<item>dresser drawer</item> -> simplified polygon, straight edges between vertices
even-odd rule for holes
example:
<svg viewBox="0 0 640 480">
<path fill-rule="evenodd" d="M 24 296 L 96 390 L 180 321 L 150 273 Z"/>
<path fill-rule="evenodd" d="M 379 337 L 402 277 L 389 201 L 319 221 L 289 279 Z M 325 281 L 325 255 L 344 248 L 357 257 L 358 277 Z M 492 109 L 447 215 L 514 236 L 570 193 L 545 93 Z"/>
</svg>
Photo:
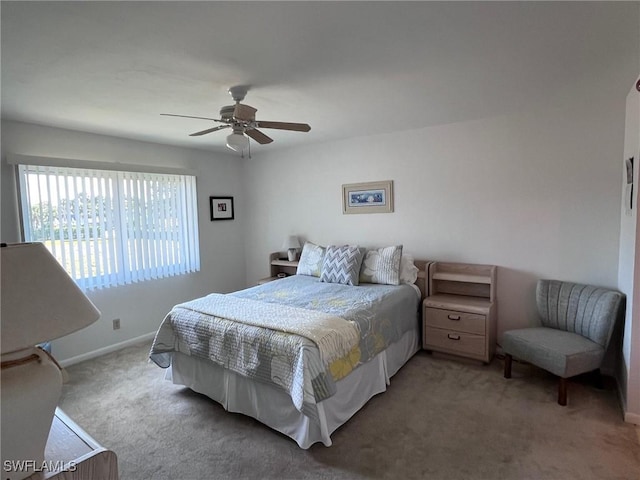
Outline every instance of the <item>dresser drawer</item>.
<svg viewBox="0 0 640 480">
<path fill-rule="evenodd" d="M 482 335 L 478 335 L 455 331 L 425 326 L 423 334 L 423 348 L 438 350 L 456 354 L 473 356 L 478 357 L 485 357 L 486 336 Z"/>
<path fill-rule="evenodd" d="M 424 325 L 428 326 L 440 328 L 481 335 L 485 335 L 486 331 L 486 319 L 485 315 L 475 314 L 451 310 L 446 310 L 428 307 L 424 307 Z"/>
</svg>

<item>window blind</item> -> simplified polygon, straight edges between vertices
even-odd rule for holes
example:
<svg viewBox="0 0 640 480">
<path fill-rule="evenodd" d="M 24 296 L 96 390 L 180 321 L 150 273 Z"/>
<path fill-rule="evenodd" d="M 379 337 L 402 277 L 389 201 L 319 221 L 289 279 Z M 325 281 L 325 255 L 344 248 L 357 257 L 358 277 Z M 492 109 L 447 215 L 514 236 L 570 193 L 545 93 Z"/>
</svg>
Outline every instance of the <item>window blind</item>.
<svg viewBox="0 0 640 480">
<path fill-rule="evenodd" d="M 196 185 L 196 176 L 159 173 L 135 172 L 18 164 L 23 228 L 25 241 L 42 241 L 84 291 L 199 271 L 200 267 Z"/>
</svg>

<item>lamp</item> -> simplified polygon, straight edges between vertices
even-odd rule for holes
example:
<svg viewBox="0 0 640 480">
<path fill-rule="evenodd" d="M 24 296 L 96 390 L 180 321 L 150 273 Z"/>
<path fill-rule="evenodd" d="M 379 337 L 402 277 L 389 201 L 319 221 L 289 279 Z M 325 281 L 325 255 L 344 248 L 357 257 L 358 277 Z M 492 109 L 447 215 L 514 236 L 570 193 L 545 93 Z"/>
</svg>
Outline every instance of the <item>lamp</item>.
<svg viewBox="0 0 640 480">
<path fill-rule="evenodd" d="M 2 244 L 0 249 L 1 281 L 1 389 L 2 423 L 1 428 L 3 479 L 17 480 L 27 477 L 43 464 L 45 447 L 55 411 L 62 391 L 62 375 L 58 365 L 49 354 L 34 346 L 66 335 L 92 324 L 101 314 L 42 243 L 7 244 Z M 7 465 L 14 465 L 13 470 L 7 472 Z"/>
<path fill-rule="evenodd" d="M 226 146 L 232 150 L 237 152 L 241 152 L 248 147 L 249 143 L 248 138 L 241 133 L 234 131 L 235 132 L 227 136 L 226 141 Z"/>
<path fill-rule="evenodd" d="M 297 251 L 301 246 L 299 242 L 298 237 L 294 235 L 289 235 L 285 240 L 282 247 L 283 249 L 287 250 L 288 254 L 288 261 L 295 261 L 297 258 Z"/>
</svg>

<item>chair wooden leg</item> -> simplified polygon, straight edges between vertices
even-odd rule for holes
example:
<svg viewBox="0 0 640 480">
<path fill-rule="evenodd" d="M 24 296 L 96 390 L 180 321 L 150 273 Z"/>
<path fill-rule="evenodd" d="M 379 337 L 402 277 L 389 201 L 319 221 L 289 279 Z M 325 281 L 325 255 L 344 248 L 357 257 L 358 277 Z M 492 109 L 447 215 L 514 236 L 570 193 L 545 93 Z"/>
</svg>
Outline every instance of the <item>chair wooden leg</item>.
<svg viewBox="0 0 640 480">
<path fill-rule="evenodd" d="M 567 379 L 562 377 L 559 378 L 558 393 L 558 404 L 562 406 L 566 406 L 567 404 Z"/>
<path fill-rule="evenodd" d="M 512 359 L 512 355 L 508 354 L 505 354 L 504 365 L 504 378 L 508 378 L 507 379 L 511 378 Z"/>
</svg>

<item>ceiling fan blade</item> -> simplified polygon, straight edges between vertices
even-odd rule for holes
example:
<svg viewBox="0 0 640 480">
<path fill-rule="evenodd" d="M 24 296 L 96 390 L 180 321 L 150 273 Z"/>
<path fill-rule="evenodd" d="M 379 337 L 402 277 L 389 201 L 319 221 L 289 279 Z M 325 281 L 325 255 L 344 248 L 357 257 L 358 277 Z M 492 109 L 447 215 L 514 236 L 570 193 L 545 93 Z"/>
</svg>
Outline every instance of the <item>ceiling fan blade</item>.
<svg viewBox="0 0 640 480">
<path fill-rule="evenodd" d="M 199 136 L 214 132 L 222 129 L 229 128 L 231 127 L 228 125 L 222 125 L 224 126 L 219 126 L 211 128 L 205 130 L 190 134 L 189 136 Z"/>
<path fill-rule="evenodd" d="M 250 106 L 238 103 L 236 103 L 233 115 L 234 119 L 242 121 L 251 121 L 255 120 L 255 114 L 258 110 Z"/>
<path fill-rule="evenodd" d="M 310 131 L 311 127 L 307 124 L 297 123 L 283 122 L 263 121 L 259 121 L 255 124 L 261 128 L 269 128 L 295 131 L 306 132 Z"/>
<path fill-rule="evenodd" d="M 258 130 L 254 129 L 246 129 L 245 132 L 247 136 L 248 136 L 260 144 L 266 144 L 270 143 L 274 140 Z"/>
<path fill-rule="evenodd" d="M 223 120 L 213 118 L 203 117 L 194 116 L 180 115 L 175 114 L 161 113 L 160 115 L 164 116 L 168 116 L 186 118 L 200 119 L 213 121 L 227 123 Z"/>
</svg>

